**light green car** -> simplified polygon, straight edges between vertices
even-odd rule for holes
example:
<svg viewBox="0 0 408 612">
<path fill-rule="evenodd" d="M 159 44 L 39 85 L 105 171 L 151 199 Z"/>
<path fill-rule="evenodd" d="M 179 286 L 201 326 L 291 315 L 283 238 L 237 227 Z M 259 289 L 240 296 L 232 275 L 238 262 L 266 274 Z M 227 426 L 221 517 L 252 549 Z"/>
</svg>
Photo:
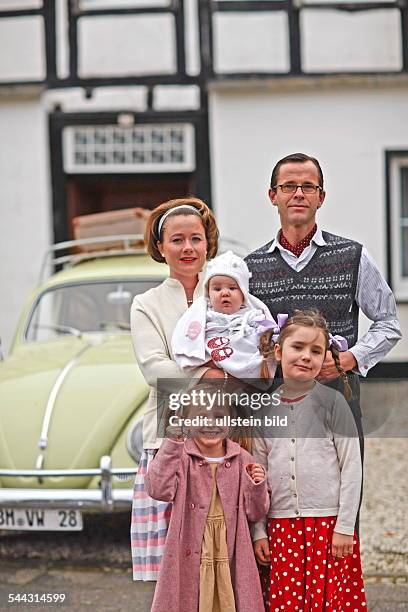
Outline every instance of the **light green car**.
<svg viewBox="0 0 408 612">
<path fill-rule="evenodd" d="M 167 274 L 166 266 L 154 262 L 146 254 L 128 248 L 122 253 L 89 256 L 74 263 L 72 256 L 64 258 L 71 263 L 37 287 L 28 300 L 21 316 L 9 356 L 0 366 L 0 529 L 69 530 L 82 529 L 82 512 L 128 511 L 131 505 L 133 482 L 142 447 L 141 424 L 148 393 L 148 388 L 136 364 L 129 331 L 129 313 L 133 296 L 159 284 Z"/>
</svg>

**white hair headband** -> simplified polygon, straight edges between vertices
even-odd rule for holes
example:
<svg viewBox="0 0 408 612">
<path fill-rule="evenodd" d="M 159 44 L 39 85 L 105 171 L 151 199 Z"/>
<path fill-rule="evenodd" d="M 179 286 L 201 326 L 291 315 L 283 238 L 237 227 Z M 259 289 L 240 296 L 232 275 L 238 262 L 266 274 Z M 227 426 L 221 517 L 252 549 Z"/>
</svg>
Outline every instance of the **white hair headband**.
<svg viewBox="0 0 408 612">
<path fill-rule="evenodd" d="M 160 233 L 163 226 L 163 224 L 167 217 L 176 211 L 178 211 L 181 209 L 187 209 L 192 211 L 201 217 L 201 213 L 200 212 L 196 207 L 189 205 L 181 205 L 176 207 L 168 209 L 161 217 L 158 226 L 157 233 L 158 237 L 160 237 Z"/>
</svg>

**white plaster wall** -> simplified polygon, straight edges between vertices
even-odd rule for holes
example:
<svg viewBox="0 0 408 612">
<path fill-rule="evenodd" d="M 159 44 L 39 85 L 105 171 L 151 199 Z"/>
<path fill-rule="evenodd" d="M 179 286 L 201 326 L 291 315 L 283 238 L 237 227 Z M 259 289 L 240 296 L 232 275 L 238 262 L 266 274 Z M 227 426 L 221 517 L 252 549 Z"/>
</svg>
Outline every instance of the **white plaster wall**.
<svg viewBox="0 0 408 612">
<path fill-rule="evenodd" d="M 46 119 L 39 100 L 21 101 L 0 102 L 0 211 L 1 215 L 0 232 L 0 286 L 1 290 L 0 309 L 0 334 L 3 352 L 7 353 L 22 306 L 28 294 L 36 283 L 39 275 L 41 258 L 50 240 L 50 230 L 51 218 L 49 201 L 48 148 L 46 126 Z"/>
<path fill-rule="evenodd" d="M 0 79 L 4 81 L 29 80 L 41 79 L 45 77 L 44 29 L 42 17 L 35 16 L 33 17 L 3 18 L 0 22 Z"/>
<path fill-rule="evenodd" d="M 314 72 L 337 70 L 398 71 L 401 67 L 401 25 L 399 10 L 379 10 L 348 14 L 340 11 L 307 9 L 301 12 L 301 37 L 304 70 Z M 109 16 L 87 17 L 79 20 L 79 68 L 81 76 L 171 73 L 175 71 L 175 23 L 170 15 Z M 283 11 L 263 12 L 248 11 L 239 12 L 215 12 L 213 23 L 215 71 L 220 73 L 237 72 L 287 72 L 289 68 L 289 45 L 287 17 Z M 199 67 L 199 38 L 197 12 L 198 0 L 185 0 L 186 65 L 188 74 L 197 74 Z M 57 0 L 58 30 L 58 52 L 57 59 L 59 74 L 65 76 L 67 69 L 67 28 L 65 4 L 62 0 Z M 166 5 L 166 2 L 147 0 L 144 5 Z M 100 6 L 112 6 L 112 2 L 102 2 Z M 132 0 L 128 5 L 137 6 L 137 0 Z M 97 7 L 93 2 L 82 6 L 92 6 Z"/>
<path fill-rule="evenodd" d="M 78 25 L 79 57 L 79 73 L 81 77 L 96 76 L 119 76 L 147 74 L 161 74 L 174 73 L 176 69 L 175 36 L 175 25 L 174 18 L 170 15 L 127 16 L 102 16 L 81 18 Z"/>
<path fill-rule="evenodd" d="M 399 9 L 391 10 L 377 10 L 353 13 L 348 13 L 337 11 L 311 10 L 301 12 L 303 67 L 305 71 L 315 72 L 339 70 L 358 70 L 377 71 L 398 70 L 402 68 L 401 39 L 401 25 Z"/>
<path fill-rule="evenodd" d="M 269 202 L 267 193 L 272 167 L 276 161 L 287 154 L 300 151 L 316 156 L 322 163 L 325 176 L 326 201 L 319 214 L 319 223 L 328 230 L 363 242 L 375 259 L 385 275 L 386 267 L 385 192 L 385 174 L 384 151 L 388 149 L 408 148 L 408 123 L 405 118 L 408 101 L 408 88 L 323 90 L 279 93 L 264 88 L 252 91 L 242 90 L 212 92 L 210 102 L 210 119 L 212 158 L 212 177 L 215 209 L 222 233 L 241 240 L 252 249 L 270 240 L 279 227 L 277 212 Z M 399 312 L 406 339 L 400 342 L 389 356 L 394 359 L 408 359 L 408 306 L 400 305 Z M 362 330 L 367 327 L 367 322 L 363 321 Z"/>
<path fill-rule="evenodd" d="M 286 72 L 290 69 L 288 38 L 289 34 L 288 27 L 288 21 L 286 13 L 282 11 L 269 12 L 216 13 L 214 17 L 214 68 L 216 72 L 246 72 L 250 71 L 279 72 Z"/>
</svg>

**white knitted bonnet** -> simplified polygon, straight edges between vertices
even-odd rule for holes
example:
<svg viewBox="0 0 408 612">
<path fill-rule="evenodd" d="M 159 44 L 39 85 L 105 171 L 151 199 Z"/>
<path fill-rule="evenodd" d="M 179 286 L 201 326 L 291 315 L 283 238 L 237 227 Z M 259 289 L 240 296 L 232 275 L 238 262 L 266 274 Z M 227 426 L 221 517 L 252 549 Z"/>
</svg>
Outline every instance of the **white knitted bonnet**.
<svg viewBox="0 0 408 612">
<path fill-rule="evenodd" d="M 233 278 L 236 281 L 244 296 L 245 303 L 248 305 L 249 288 L 249 281 L 251 274 L 244 260 L 230 251 L 228 251 L 218 256 L 208 262 L 205 272 L 204 285 L 204 291 L 207 298 L 208 296 L 208 288 L 209 280 L 215 276 L 225 276 Z"/>
</svg>

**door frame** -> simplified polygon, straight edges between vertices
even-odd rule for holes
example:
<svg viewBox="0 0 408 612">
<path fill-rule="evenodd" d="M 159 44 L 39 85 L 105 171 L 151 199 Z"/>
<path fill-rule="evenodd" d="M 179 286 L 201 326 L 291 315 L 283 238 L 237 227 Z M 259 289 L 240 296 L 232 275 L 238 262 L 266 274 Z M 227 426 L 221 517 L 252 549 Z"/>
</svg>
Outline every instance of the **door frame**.
<svg viewBox="0 0 408 612">
<path fill-rule="evenodd" d="M 88 112 L 66 113 L 57 108 L 49 114 L 48 120 L 52 203 L 52 222 L 54 242 L 61 242 L 68 239 L 69 231 L 67 223 L 67 202 L 66 183 L 67 177 L 72 176 L 64 171 L 63 158 L 63 129 L 68 126 L 94 125 L 119 124 L 118 118 L 124 114 L 133 116 L 135 125 L 147 123 L 192 123 L 195 133 L 195 153 L 196 165 L 195 170 L 191 173 L 196 186 L 196 196 L 204 200 L 212 208 L 211 185 L 210 150 L 208 119 L 208 107 L 206 103 L 201 109 L 196 111 L 170 112 L 147 111 L 139 113 L 126 109 L 109 112 Z M 118 177 L 124 174 L 118 171 Z M 132 173 L 126 175 L 131 178 Z M 113 173 L 108 173 L 111 177 Z"/>
</svg>

